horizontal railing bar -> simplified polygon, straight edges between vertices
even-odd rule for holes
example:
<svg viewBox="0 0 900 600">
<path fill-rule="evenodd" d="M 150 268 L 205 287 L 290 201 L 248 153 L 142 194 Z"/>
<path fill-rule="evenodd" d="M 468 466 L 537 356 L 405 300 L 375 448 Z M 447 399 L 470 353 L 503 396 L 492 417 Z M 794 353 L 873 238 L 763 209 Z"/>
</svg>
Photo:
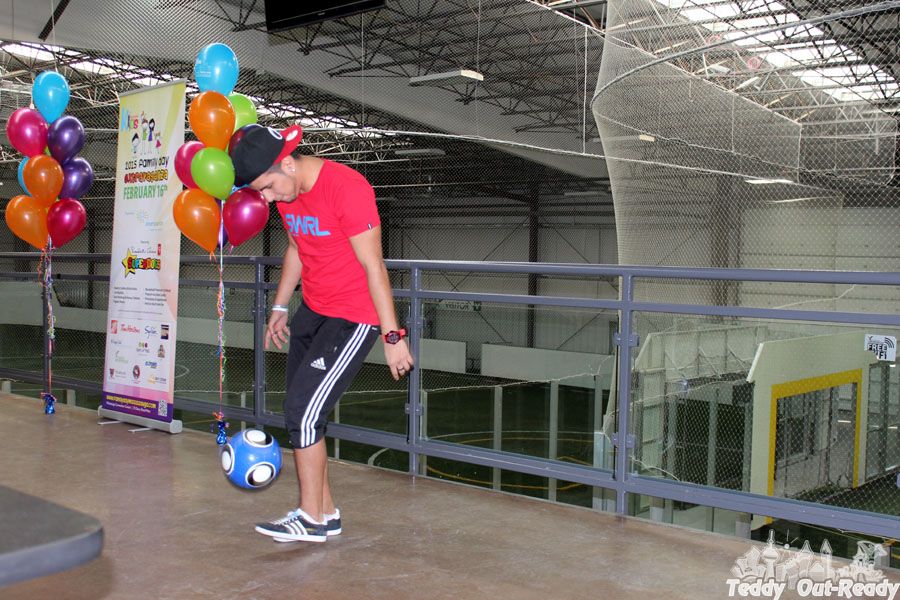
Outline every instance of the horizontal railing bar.
<svg viewBox="0 0 900 600">
<path fill-rule="evenodd" d="M 566 263 L 490 262 L 387 259 L 386 264 L 389 269 L 413 269 L 490 273 L 620 277 L 628 274 L 636 278 L 663 279 L 667 278 L 712 281 L 762 281 L 766 282 L 873 285 L 900 285 L 900 272 L 852 271 L 814 271 L 804 270 L 691 267 L 671 267 Z M 229 256 L 222 257 L 225 264 L 267 265 L 280 266 L 283 257 L 275 256 Z M 53 255 L 54 260 L 110 261 L 110 254 L 88 253 L 59 253 Z M 0 260 L 39 260 L 42 253 L 34 252 L 17 253 L 5 252 L 0 254 Z M 180 257 L 182 263 L 200 263 L 215 264 L 208 255 L 184 255 Z"/>
<path fill-rule="evenodd" d="M 441 458 L 490 467 L 494 467 L 537 476 L 551 478 L 593 486 L 613 488 L 616 483 L 610 471 L 560 461 L 514 454 L 472 446 L 429 440 L 422 440 L 417 444 L 410 446 L 410 450 L 431 457 Z"/>
<path fill-rule="evenodd" d="M 900 538 L 900 518 L 873 513 L 784 498 L 779 498 L 740 491 L 709 487 L 677 481 L 632 475 L 625 483 L 627 493 L 635 493 L 735 511 L 816 525 L 888 538 Z"/>
</svg>

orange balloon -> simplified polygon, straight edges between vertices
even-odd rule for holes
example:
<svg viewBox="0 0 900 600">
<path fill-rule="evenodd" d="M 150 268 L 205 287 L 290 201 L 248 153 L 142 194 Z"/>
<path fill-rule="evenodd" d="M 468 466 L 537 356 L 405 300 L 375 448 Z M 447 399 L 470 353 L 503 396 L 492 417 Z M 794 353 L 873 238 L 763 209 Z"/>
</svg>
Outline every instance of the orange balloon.
<svg viewBox="0 0 900 600">
<path fill-rule="evenodd" d="M 190 104 L 188 116 L 192 130 L 199 140 L 208 147 L 213 147 L 225 150 L 233 132 L 236 118 L 234 109 L 226 96 L 214 91 L 206 91 L 197 95 Z"/>
<path fill-rule="evenodd" d="M 29 159 L 23 170 L 23 179 L 27 189 L 35 200 L 43 206 L 48 207 L 56 200 L 62 188 L 64 175 L 62 168 L 54 158 L 44 155 L 38 155 Z"/>
<path fill-rule="evenodd" d="M 184 235 L 212 254 L 217 246 L 221 218 L 219 205 L 213 197 L 199 189 L 186 189 L 177 196 L 173 206 L 173 215 L 177 226 Z"/>
<path fill-rule="evenodd" d="M 48 232 L 46 220 L 47 214 L 47 208 L 31 197 L 23 195 L 19 195 L 10 200 L 6 208 L 6 221 L 11 231 L 17 236 L 38 249 L 42 249 L 47 245 L 48 237 Z"/>
</svg>

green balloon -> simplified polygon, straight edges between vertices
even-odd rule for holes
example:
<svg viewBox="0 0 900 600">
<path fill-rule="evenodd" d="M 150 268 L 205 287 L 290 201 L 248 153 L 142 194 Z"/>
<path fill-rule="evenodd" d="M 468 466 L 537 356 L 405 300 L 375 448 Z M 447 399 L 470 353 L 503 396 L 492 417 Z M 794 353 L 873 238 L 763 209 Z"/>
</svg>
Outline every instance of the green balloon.
<svg viewBox="0 0 900 600">
<path fill-rule="evenodd" d="M 255 106 L 247 96 L 237 93 L 231 93 L 228 98 L 235 112 L 235 121 L 234 132 L 246 125 L 257 123 L 258 118 Z"/>
<path fill-rule="evenodd" d="M 194 181 L 200 189 L 216 198 L 223 200 L 227 199 L 231 192 L 234 184 L 235 174 L 233 164 L 230 157 L 224 150 L 208 147 L 198 151 L 191 162 L 191 175 Z"/>
</svg>

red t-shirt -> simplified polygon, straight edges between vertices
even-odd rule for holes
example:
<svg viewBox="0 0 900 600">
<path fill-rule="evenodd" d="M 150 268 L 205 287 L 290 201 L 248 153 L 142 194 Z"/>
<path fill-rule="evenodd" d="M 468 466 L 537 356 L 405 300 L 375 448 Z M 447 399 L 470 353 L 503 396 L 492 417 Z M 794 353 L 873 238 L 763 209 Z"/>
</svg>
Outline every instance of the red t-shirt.
<svg viewBox="0 0 900 600">
<path fill-rule="evenodd" d="M 379 320 L 370 295 L 366 274 L 350 243 L 349 238 L 380 225 L 373 188 L 360 173 L 342 164 L 325 160 L 315 184 L 309 192 L 300 194 L 291 202 L 276 202 L 286 230 L 297 244 L 299 257 L 302 263 L 301 281 L 304 302 L 315 312 L 322 315 L 342 318 L 357 323 L 379 325 Z"/>
</svg>

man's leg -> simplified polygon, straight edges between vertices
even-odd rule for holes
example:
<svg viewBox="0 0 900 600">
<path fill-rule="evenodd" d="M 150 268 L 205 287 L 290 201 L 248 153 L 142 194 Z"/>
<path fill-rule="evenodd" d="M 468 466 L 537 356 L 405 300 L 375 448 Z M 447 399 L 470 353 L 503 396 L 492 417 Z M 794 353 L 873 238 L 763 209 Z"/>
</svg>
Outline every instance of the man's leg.
<svg viewBox="0 0 900 600">
<path fill-rule="evenodd" d="M 327 453 L 324 438 L 310 446 L 293 450 L 300 487 L 300 508 L 316 521 L 323 522 L 324 493 L 327 488 Z"/>
<path fill-rule="evenodd" d="M 329 473 L 327 455 L 327 447 L 326 454 L 324 473 L 322 480 L 322 507 L 323 515 L 333 514 L 336 510 L 330 489 Z M 300 467 L 302 459 L 298 454 L 302 451 L 296 448 L 294 452 L 295 466 L 297 471 L 298 481 L 300 484 L 300 492 L 298 506 L 302 507 L 304 505 L 303 501 L 302 486 L 302 477 Z M 312 516 L 312 513 L 307 513 Z"/>
<path fill-rule="evenodd" d="M 329 476 L 328 460 L 326 456 L 325 466 L 322 499 L 323 514 L 328 515 L 333 514 L 336 508 L 331 494 Z"/>
</svg>

